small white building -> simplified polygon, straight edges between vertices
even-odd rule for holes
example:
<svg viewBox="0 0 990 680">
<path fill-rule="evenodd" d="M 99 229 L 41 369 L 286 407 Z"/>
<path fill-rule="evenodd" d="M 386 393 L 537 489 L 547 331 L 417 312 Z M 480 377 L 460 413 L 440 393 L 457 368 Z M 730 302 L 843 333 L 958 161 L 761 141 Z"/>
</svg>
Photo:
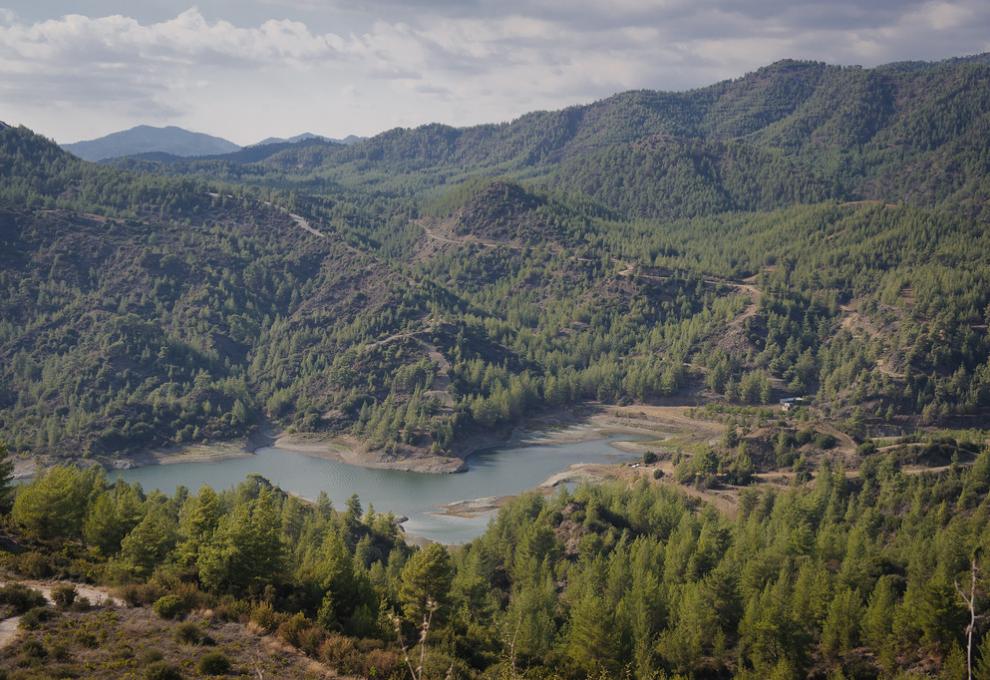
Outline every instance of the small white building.
<svg viewBox="0 0 990 680">
<path fill-rule="evenodd" d="M 803 397 L 791 397 L 780 399 L 779 401 L 781 408 L 785 413 L 797 407 L 805 404 L 805 401 Z"/>
</svg>

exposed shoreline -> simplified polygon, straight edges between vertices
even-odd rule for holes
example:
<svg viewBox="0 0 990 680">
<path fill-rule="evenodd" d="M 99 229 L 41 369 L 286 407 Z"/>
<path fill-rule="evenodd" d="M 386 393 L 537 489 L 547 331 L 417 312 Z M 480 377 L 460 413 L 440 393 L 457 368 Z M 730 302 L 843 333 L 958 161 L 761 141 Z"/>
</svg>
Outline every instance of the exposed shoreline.
<svg viewBox="0 0 990 680">
<path fill-rule="evenodd" d="M 639 453 L 653 446 L 664 447 L 664 441 L 684 428 L 685 422 L 668 423 L 669 417 L 658 418 L 649 411 L 690 408 L 686 405 L 661 407 L 636 405 L 628 407 L 608 406 L 592 404 L 538 415 L 529 419 L 523 424 L 473 435 L 460 441 L 451 456 L 436 455 L 422 450 L 407 448 L 404 456 L 388 456 L 382 451 L 370 451 L 355 438 L 343 436 L 328 437 L 315 434 L 276 432 L 265 426 L 243 439 L 162 447 L 136 452 L 132 454 L 75 461 L 81 464 L 97 464 L 109 471 L 131 469 L 148 466 L 187 463 L 207 463 L 253 456 L 261 448 L 276 447 L 316 458 L 337 461 L 360 467 L 432 474 L 448 474 L 467 470 L 467 459 L 473 454 L 495 448 L 546 445 L 574 444 L 621 435 L 647 436 L 650 440 L 613 442 L 615 447 L 628 453 Z M 15 458 L 14 479 L 28 479 L 57 461 Z M 690 417 L 691 425 L 705 425 Z M 440 513 L 454 513 L 441 508 Z M 684 422 L 684 416 L 674 418 Z"/>
<path fill-rule="evenodd" d="M 546 413 L 530 419 L 524 424 L 472 435 L 459 442 L 450 456 L 439 455 L 416 449 L 407 449 L 402 456 L 390 456 L 383 451 L 371 451 L 355 438 L 344 436 L 329 437 L 307 433 L 274 432 L 264 428 L 244 439 L 163 447 L 142 451 L 135 454 L 104 459 L 100 461 L 108 470 L 132 469 L 145 466 L 211 462 L 250 457 L 262 448 L 276 447 L 316 458 L 341 462 L 361 467 L 433 474 L 446 474 L 467 471 L 467 458 L 476 453 L 495 448 L 534 445 L 576 444 L 617 435 L 662 436 L 655 428 L 641 422 L 623 422 L 617 418 L 614 408 L 584 406 L 571 410 Z M 617 448 L 632 453 L 641 451 L 645 442 L 616 442 Z M 24 477 L 34 473 L 25 470 Z"/>
<path fill-rule="evenodd" d="M 272 445 L 273 435 L 266 429 L 261 429 L 242 439 L 161 447 L 145 450 L 126 456 L 118 456 L 101 461 L 104 467 L 110 470 L 124 470 L 157 465 L 165 465 L 185 463 L 205 463 L 253 456 L 258 449 Z"/>
</svg>

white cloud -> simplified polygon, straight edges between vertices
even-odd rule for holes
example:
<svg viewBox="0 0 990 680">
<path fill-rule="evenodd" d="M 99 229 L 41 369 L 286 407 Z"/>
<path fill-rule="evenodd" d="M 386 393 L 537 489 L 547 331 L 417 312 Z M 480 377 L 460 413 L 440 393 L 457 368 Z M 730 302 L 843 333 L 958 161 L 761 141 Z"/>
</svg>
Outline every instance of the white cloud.
<svg viewBox="0 0 990 680">
<path fill-rule="evenodd" d="M 808 0 L 737 2 L 706 0 L 501 0 L 425 0 L 414 7 L 392 0 L 368 0 L 348 7 L 363 17 L 360 22 L 334 24 L 338 15 L 320 14 L 322 4 L 306 0 L 271 0 L 252 6 L 252 12 L 305 12 L 304 18 L 259 20 L 240 26 L 237 17 L 205 13 L 193 8 L 159 21 L 119 15 L 92 17 L 75 14 L 31 22 L 0 9 L 0 117 L 23 123 L 64 140 L 93 136 L 140 122 L 178 124 L 248 142 L 270 135 L 285 135 L 307 130 L 334 135 L 375 132 L 396 125 L 438 121 L 460 124 L 507 119 L 533 109 L 554 108 L 632 88 L 680 89 L 735 76 L 782 57 L 813 58 L 839 63 L 874 63 L 911 58 L 938 58 L 986 49 L 990 26 L 990 6 L 981 0 L 876 0 L 868 5 L 852 0 L 837 0 L 826 5 Z M 331 25 L 332 30 L 315 30 L 317 20 Z"/>
</svg>

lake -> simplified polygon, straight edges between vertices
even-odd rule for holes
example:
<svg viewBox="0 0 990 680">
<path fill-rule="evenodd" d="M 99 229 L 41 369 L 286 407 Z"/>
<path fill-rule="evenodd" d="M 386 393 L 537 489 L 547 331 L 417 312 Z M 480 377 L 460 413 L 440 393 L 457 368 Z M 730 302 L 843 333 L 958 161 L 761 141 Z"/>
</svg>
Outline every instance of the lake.
<svg viewBox="0 0 990 680">
<path fill-rule="evenodd" d="M 198 463 L 180 463 L 142 467 L 114 473 L 126 481 L 140 483 L 145 490 L 158 489 L 169 495 L 181 484 L 194 492 L 204 483 L 220 490 L 241 483 L 248 474 L 259 474 L 286 491 L 309 500 L 315 500 L 322 490 L 327 493 L 337 509 L 342 509 L 348 497 L 357 492 L 364 508 L 372 504 L 377 512 L 390 512 L 410 518 L 403 525 L 408 534 L 450 544 L 467 542 L 484 531 L 492 513 L 469 518 L 437 514 L 438 506 L 457 501 L 486 497 L 514 495 L 537 486 L 552 475 L 578 463 L 613 463 L 635 459 L 636 455 L 621 451 L 612 444 L 617 441 L 635 441 L 643 438 L 635 435 L 621 434 L 575 443 L 529 443 L 480 452 L 467 457 L 468 471 L 452 474 L 432 474 L 365 468 L 310 456 L 289 450 L 270 447 L 258 449 L 254 456 Z"/>
</svg>

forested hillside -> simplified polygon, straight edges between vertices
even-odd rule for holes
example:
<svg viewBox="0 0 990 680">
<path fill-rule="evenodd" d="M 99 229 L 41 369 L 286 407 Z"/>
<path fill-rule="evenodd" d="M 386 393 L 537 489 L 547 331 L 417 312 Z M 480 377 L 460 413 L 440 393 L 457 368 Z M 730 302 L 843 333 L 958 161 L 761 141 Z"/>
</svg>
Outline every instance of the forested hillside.
<svg viewBox="0 0 990 680">
<path fill-rule="evenodd" d="M 988 168 L 984 138 L 990 112 L 990 65 L 981 57 L 934 64 L 896 65 L 869 70 L 783 61 L 731 82 L 683 93 L 632 92 L 560 112 L 530 114 L 512 123 L 459 130 L 437 126 L 390 132 L 346 147 L 314 141 L 257 158 L 176 162 L 129 161 L 124 168 L 85 164 L 24 129 L 0 130 L 3 218 L 0 423 L 13 448 L 62 456 L 97 455 L 246 434 L 266 420 L 300 431 L 350 437 L 382 459 L 458 454 L 460 441 L 477 431 L 515 422 L 524 414 L 581 402 L 642 402 L 668 397 L 748 403 L 805 395 L 856 437 L 871 423 L 906 432 L 919 424 L 981 423 L 990 399 L 988 250 L 984 205 Z"/>
<path fill-rule="evenodd" d="M 898 450 L 875 454 L 852 480 L 841 466 L 823 464 L 811 485 L 791 489 L 747 492 L 734 519 L 646 478 L 635 486 L 586 486 L 550 499 L 528 494 L 505 507 L 483 536 L 463 548 L 407 547 L 393 517 L 363 510 L 356 497 L 335 510 L 326 497 L 305 504 L 256 477 L 227 492 L 181 490 L 171 497 L 105 479 L 99 471 L 57 467 L 19 490 L 7 523 L 18 535 L 15 553 L 4 553 L 3 566 L 20 578 L 54 578 L 122 585 L 112 592 L 131 608 L 91 607 L 63 594 L 58 608 L 46 607 L 21 586 L 0 587 L 0 605 L 23 616 L 21 644 L 0 651 L 0 666 L 13 678 L 79 677 L 91 672 L 106 677 L 174 678 L 211 676 L 214 668 L 269 677 L 331 677 L 333 673 L 382 678 L 643 678 L 966 677 L 966 627 L 969 615 L 956 587 L 969 594 L 971 568 L 986 568 L 990 453 L 984 451 L 969 468 L 953 465 L 937 474 L 911 474 L 901 469 Z M 271 650 L 270 634 L 318 662 L 307 670 L 264 670 L 287 654 Z M 990 635 L 974 636 L 977 677 L 987 677 Z M 144 630 L 141 649 L 126 631 Z"/>
<path fill-rule="evenodd" d="M 50 590 L 52 604 L 23 585 L 0 586 L 0 613 L 21 616 L 17 645 L 0 629 L 0 677 L 203 677 L 230 672 L 261 677 L 490 678 L 965 678 L 968 617 L 986 612 L 990 410 L 990 154 L 990 60 L 983 55 L 937 63 L 905 63 L 867 69 L 788 61 L 709 87 L 678 93 L 639 91 L 498 125 L 398 129 L 348 145 L 312 140 L 190 160 L 157 154 L 103 165 L 84 162 L 27 129 L 0 125 L 0 439 L 18 459 L 41 461 L 37 476 L 12 491 L 7 449 L 0 445 L 0 565 L 4 576 Z M 397 519 L 344 499 L 299 500 L 255 476 L 229 491 L 179 489 L 171 497 L 107 478 L 101 467 L 152 449 L 283 432 L 357 451 L 368 464 L 453 472 L 484 435 L 489 443 L 536 416 L 601 412 L 640 426 L 672 408 L 695 436 L 665 438 L 634 465 L 612 467 L 619 482 L 523 496 L 506 503 L 483 536 L 460 548 L 409 546 Z M 112 590 L 129 608 L 76 601 L 77 591 L 36 582 L 50 577 Z M 990 637 L 982 624 L 971 630 L 977 677 L 990 677 Z"/>
</svg>

